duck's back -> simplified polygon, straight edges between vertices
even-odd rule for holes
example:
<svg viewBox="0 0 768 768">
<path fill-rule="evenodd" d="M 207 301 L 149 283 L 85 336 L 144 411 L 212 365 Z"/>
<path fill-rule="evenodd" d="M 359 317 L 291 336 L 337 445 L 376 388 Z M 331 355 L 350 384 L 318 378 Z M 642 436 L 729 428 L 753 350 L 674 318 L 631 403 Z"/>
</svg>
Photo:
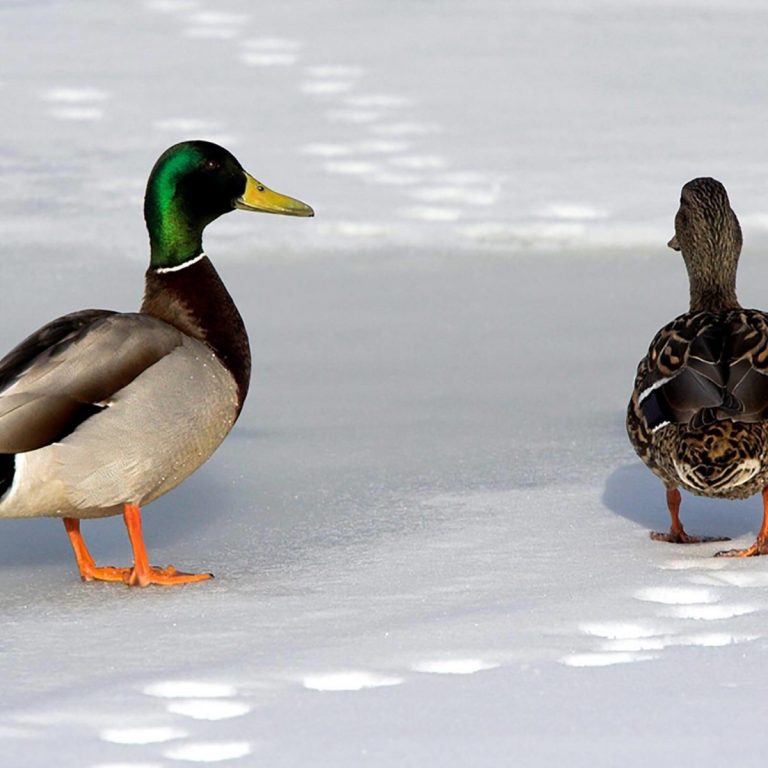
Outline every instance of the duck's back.
<svg viewBox="0 0 768 768">
<path fill-rule="evenodd" d="M 641 458 L 671 486 L 681 483 L 694 492 L 709 495 L 749 495 L 757 490 L 763 476 L 768 432 L 768 316 L 763 312 L 738 308 L 721 313 L 699 312 L 682 315 L 660 330 L 650 345 L 648 355 L 639 363 L 633 396 L 629 404 L 627 424 L 631 441 Z"/>
</svg>

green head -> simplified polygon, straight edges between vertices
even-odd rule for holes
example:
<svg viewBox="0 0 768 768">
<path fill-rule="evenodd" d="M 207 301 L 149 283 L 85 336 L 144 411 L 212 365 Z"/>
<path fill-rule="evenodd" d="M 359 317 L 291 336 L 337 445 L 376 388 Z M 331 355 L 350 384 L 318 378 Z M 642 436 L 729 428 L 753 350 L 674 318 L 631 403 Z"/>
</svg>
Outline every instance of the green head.
<svg viewBox="0 0 768 768">
<path fill-rule="evenodd" d="M 144 212 L 150 240 L 152 268 L 165 268 L 179 266 L 202 253 L 202 232 L 206 226 L 221 215 L 237 208 L 247 210 L 297 216 L 313 216 L 313 210 L 304 203 L 270 190 L 247 173 L 233 155 L 218 145 L 204 141 L 188 141 L 172 146 L 160 156 L 150 174 L 145 195 Z"/>
</svg>

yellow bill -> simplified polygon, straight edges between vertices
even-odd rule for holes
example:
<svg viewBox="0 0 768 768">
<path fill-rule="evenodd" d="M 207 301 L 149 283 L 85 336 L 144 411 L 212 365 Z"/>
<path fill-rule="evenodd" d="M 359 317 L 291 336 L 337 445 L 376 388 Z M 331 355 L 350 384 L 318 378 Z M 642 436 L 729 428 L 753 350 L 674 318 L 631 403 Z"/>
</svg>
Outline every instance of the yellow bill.
<svg viewBox="0 0 768 768">
<path fill-rule="evenodd" d="M 242 210 L 264 212 L 284 215 L 308 217 L 314 216 L 313 208 L 298 200 L 271 190 L 246 172 L 246 187 L 244 193 L 235 200 L 235 207 Z"/>
</svg>

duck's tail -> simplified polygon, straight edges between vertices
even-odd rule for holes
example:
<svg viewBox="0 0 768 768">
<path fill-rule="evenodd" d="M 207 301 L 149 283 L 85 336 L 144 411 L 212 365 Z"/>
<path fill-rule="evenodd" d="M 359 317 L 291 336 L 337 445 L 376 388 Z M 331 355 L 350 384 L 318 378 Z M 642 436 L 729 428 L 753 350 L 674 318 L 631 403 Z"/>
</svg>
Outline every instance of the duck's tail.
<svg viewBox="0 0 768 768">
<path fill-rule="evenodd" d="M 716 422 L 694 430 L 681 430 L 678 435 L 678 444 L 674 464 L 682 483 L 695 491 L 708 495 L 725 495 L 746 484 L 762 471 L 766 453 L 765 441 L 760 431 L 753 425 L 724 420 Z"/>
</svg>

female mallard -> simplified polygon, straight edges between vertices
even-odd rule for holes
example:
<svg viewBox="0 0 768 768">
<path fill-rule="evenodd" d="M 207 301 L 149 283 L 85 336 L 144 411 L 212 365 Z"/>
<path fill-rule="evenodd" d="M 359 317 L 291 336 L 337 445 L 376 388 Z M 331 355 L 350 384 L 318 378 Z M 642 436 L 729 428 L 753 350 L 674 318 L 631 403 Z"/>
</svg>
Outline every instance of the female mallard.
<svg viewBox="0 0 768 768">
<path fill-rule="evenodd" d="M 740 307 L 735 288 L 737 265 L 742 243 L 741 229 L 722 185 L 712 178 L 697 178 L 682 188 L 680 207 L 675 219 L 675 234 L 668 246 L 682 252 L 690 282 L 690 310 L 661 329 L 653 339 L 647 356 L 640 362 L 627 418 L 628 435 L 638 455 L 665 485 L 672 526 L 668 534 L 651 533 L 654 540 L 683 543 L 729 539 L 692 537 L 685 532 L 679 518 L 680 486 L 695 494 L 721 498 L 744 498 L 763 491 L 763 522 L 755 543 L 747 549 L 723 551 L 717 555 L 746 557 L 768 553 L 768 314 Z"/>
<path fill-rule="evenodd" d="M 247 334 L 238 310 L 202 248 L 202 231 L 211 221 L 235 208 L 298 216 L 313 216 L 310 206 L 269 190 L 249 175 L 227 150 L 206 141 L 189 141 L 171 147 L 157 161 L 148 180 L 144 209 L 151 249 L 143 302 L 138 314 L 86 309 L 54 320 L 26 339 L 0 362 L 0 517 L 62 517 L 83 580 L 122 581 L 130 585 L 175 584 L 208 579 L 211 574 L 189 574 L 150 566 L 142 538 L 140 508 L 174 487 L 207 460 L 231 429 L 242 408 L 250 379 L 250 353 Z M 133 568 L 96 567 L 80 533 L 80 520 L 123 513 L 134 556 Z"/>
</svg>

